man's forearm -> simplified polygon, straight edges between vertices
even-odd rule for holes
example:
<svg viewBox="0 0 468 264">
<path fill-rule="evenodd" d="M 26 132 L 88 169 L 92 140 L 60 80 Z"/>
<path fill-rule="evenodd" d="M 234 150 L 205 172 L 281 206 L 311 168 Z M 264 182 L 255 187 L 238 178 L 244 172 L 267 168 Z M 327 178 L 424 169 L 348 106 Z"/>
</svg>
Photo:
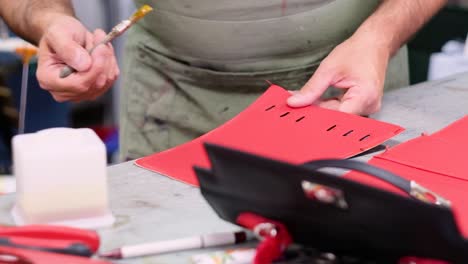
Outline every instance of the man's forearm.
<svg viewBox="0 0 468 264">
<path fill-rule="evenodd" d="M 68 15 L 74 16 L 74 12 L 72 4 L 70 0 L 0 0 L 0 14 L 13 31 L 25 39 L 35 44 L 37 44 L 49 25 L 57 16 Z"/>
<path fill-rule="evenodd" d="M 443 7 L 447 0 L 385 0 L 377 9 L 360 27 L 353 36 L 359 38 L 367 38 L 371 41 L 375 41 L 375 44 L 388 52 L 389 57 L 395 54 L 402 45 L 415 33 L 436 13 Z"/>
</svg>

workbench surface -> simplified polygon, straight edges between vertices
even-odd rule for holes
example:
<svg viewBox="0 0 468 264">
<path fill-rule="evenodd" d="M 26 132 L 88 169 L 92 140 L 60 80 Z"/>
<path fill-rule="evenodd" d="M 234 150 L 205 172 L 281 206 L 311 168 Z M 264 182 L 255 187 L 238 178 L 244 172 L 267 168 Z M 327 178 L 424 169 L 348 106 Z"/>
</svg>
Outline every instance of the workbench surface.
<svg viewBox="0 0 468 264">
<path fill-rule="evenodd" d="M 197 188 L 191 187 L 165 177 L 134 166 L 132 162 L 128 162 L 113 166 L 108 168 L 111 208 L 117 220 L 112 228 L 103 229 L 99 231 L 102 236 L 102 242 L 101 250 L 105 251 L 125 244 L 129 245 L 139 243 L 158 240 L 174 239 L 188 236 L 213 232 L 235 230 L 239 228 L 219 219 L 204 200 Z M 387 142 L 391 145 L 413 138 L 424 132 L 431 133 L 436 131 L 461 118 L 468 113 L 468 74 L 461 74 L 442 80 L 423 83 L 413 86 L 392 91 L 385 95 L 382 112 L 372 117 L 380 120 L 404 126 L 406 131 Z M 125 260 L 120 262 L 137 264 L 150 263 L 167 264 L 190 263 L 189 256 L 202 252 L 209 252 L 213 250 L 193 251 L 150 257 Z M 0 198 L 0 222 L 4 224 L 12 224 L 9 212 L 13 204 L 14 195 L 8 195 Z"/>
</svg>

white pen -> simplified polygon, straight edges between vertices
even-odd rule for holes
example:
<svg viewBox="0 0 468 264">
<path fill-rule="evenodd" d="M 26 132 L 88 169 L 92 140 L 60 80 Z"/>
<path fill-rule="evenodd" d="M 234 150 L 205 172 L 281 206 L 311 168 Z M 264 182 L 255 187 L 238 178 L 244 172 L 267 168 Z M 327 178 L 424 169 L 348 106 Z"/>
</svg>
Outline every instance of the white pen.
<svg viewBox="0 0 468 264">
<path fill-rule="evenodd" d="M 232 232 L 216 233 L 185 238 L 167 241 L 162 241 L 142 244 L 138 245 L 126 246 L 103 253 L 99 254 L 100 257 L 118 259 L 160 254 L 177 251 L 196 249 L 226 245 L 231 245 L 241 243 L 246 241 L 250 238 L 245 231 L 241 231 L 237 232 Z"/>
</svg>

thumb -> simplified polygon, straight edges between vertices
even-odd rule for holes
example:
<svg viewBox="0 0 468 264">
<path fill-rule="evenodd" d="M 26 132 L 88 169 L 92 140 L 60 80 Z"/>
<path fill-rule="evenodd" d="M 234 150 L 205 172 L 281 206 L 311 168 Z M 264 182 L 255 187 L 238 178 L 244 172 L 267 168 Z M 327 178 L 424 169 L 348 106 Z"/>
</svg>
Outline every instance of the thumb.
<svg viewBox="0 0 468 264">
<path fill-rule="evenodd" d="M 75 40 L 71 34 L 60 34 L 58 37 L 56 33 L 54 38 L 47 37 L 48 46 L 57 54 L 58 59 L 62 60 L 64 63 L 78 71 L 85 71 L 89 69 L 92 65 L 92 61 L 91 57 L 86 49 L 77 42 Z"/>
<path fill-rule="evenodd" d="M 321 72 L 319 68 L 301 90 L 295 93 L 287 99 L 287 102 L 290 107 L 301 107 L 305 106 L 310 105 L 317 101 L 330 85 L 332 76 L 333 75 Z"/>
</svg>

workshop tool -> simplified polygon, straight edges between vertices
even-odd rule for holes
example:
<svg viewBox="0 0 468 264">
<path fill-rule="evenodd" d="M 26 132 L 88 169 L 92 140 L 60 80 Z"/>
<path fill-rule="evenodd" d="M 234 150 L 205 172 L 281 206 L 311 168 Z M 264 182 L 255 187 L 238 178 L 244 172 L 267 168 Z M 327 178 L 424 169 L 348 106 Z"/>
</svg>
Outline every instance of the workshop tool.
<svg viewBox="0 0 468 264">
<path fill-rule="evenodd" d="M 90 55 L 99 45 L 103 44 L 107 44 L 117 37 L 121 35 L 133 25 L 154 9 L 148 5 L 144 5 L 136 11 L 130 18 L 121 22 L 112 29 L 101 42 L 96 45 L 89 51 Z M 77 71 L 69 66 L 65 66 L 60 73 L 60 78 L 65 78 Z"/>
<path fill-rule="evenodd" d="M 18 129 L 18 134 L 23 134 L 25 131 L 25 122 L 27 107 L 27 94 L 29 74 L 29 67 L 30 61 L 37 53 L 37 48 L 30 44 L 25 43 L 23 46 L 16 48 L 15 52 L 22 57 L 23 68 L 22 69 L 21 91 L 20 102 L 20 113 Z"/>
<path fill-rule="evenodd" d="M 111 264 L 110 262 L 92 259 L 87 257 L 83 257 L 70 255 L 57 254 L 48 252 L 23 249 L 0 246 L 0 263 L 5 264 L 63 264 L 67 263 L 78 264 Z"/>
<path fill-rule="evenodd" d="M 93 231 L 59 226 L 29 225 L 31 226 L 14 227 L 0 226 L 0 264 L 61 264 L 65 263 L 82 264 L 111 264 L 110 262 L 92 259 L 91 258 L 98 250 L 100 243 L 100 239 L 97 233 Z"/>
<path fill-rule="evenodd" d="M 237 232 L 232 232 L 216 233 L 190 237 L 167 241 L 161 241 L 143 244 L 140 245 L 126 246 L 107 252 L 99 254 L 100 257 L 119 259 L 143 256 L 148 255 L 152 255 L 185 250 L 198 249 L 227 245 L 232 245 L 242 243 L 252 238 L 244 231 L 239 231 Z"/>
<path fill-rule="evenodd" d="M 30 225 L 31 226 L 13 227 L 0 227 L 0 247 L 10 247 L 14 248 L 48 252 L 86 257 L 89 257 L 95 254 L 99 247 L 100 239 L 98 235 L 95 231 L 58 226 Z"/>
<path fill-rule="evenodd" d="M 25 45 L 29 43 L 18 37 L 9 37 L 11 38 L 3 39 L 0 42 L 0 52 L 11 53 L 15 53 L 15 52 L 17 48 L 25 46 Z"/>
</svg>

